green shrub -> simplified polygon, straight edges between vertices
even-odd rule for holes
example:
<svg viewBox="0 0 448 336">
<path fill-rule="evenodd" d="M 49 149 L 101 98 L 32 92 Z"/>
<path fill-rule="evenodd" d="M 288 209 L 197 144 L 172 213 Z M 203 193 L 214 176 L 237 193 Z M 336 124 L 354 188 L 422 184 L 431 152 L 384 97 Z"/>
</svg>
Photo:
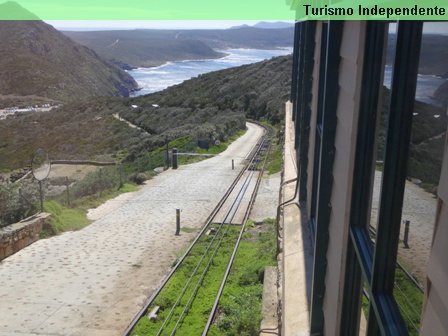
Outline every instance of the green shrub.
<svg viewBox="0 0 448 336">
<path fill-rule="evenodd" d="M 228 280 L 219 304 L 217 318 L 210 330 L 209 335 L 217 336 L 218 335 L 241 335 L 254 336 L 259 335 L 260 329 L 264 270 L 266 266 L 276 265 L 276 244 L 275 219 L 265 219 L 263 223 L 265 230 L 251 229 L 246 232 L 247 236 L 242 240 Z"/>
<path fill-rule="evenodd" d="M 43 236 L 48 236 L 60 233 L 66 231 L 71 230 L 75 230 L 80 229 L 90 223 L 86 216 L 86 214 L 84 211 L 77 209 L 71 209 L 66 207 L 55 201 L 47 201 L 44 205 L 44 210 L 47 212 L 52 214 L 49 227 L 44 228 Z"/>
<path fill-rule="evenodd" d="M 87 196 L 96 194 L 112 188 L 118 188 L 120 184 L 120 174 L 117 167 L 108 167 L 104 168 L 101 168 L 96 171 L 91 172 L 86 175 L 83 179 L 74 185 L 71 189 L 71 193 L 75 198 L 79 198 Z"/>
<path fill-rule="evenodd" d="M 144 173 L 135 173 L 137 174 L 133 174 L 130 176 L 130 180 L 138 185 L 142 185 L 147 179 L 148 181 L 148 176 Z"/>
<path fill-rule="evenodd" d="M 0 184 L 0 226 L 5 226 L 19 221 L 31 215 L 37 211 L 36 205 L 39 198 L 39 196 L 37 184 L 33 183 L 25 183 L 21 184 Z"/>
</svg>

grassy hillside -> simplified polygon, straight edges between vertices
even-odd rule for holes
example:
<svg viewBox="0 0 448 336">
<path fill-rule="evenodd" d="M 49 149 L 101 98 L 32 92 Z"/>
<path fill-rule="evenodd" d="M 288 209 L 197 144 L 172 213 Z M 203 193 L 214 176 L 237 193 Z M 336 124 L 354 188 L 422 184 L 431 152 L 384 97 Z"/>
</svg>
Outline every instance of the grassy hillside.
<svg viewBox="0 0 448 336">
<path fill-rule="evenodd" d="M 439 180 L 442 163 L 442 157 L 448 122 L 445 110 L 439 107 L 421 102 L 416 101 L 414 107 L 414 113 L 411 138 L 410 154 L 408 168 L 408 176 L 414 178 L 420 179 L 428 190 L 434 192 Z M 384 145 L 387 129 L 387 122 L 388 108 L 390 101 L 390 90 L 384 87 L 383 90 L 383 108 L 380 123 L 378 143 L 378 160 L 384 160 Z"/>
<path fill-rule="evenodd" d="M 283 115 L 283 106 L 288 97 L 290 85 L 291 57 L 279 57 L 272 60 L 207 74 L 190 80 L 159 93 L 135 98 L 91 98 L 80 103 L 72 102 L 52 111 L 30 114 L 23 114 L 0 121 L 0 169 L 7 170 L 18 168 L 28 165 L 32 153 L 39 147 L 44 148 L 49 152 L 52 159 L 87 159 L 106 155 L 110 157 L 118 153 L 129 162 L 137 160 L 146 152 L 164 145 L 165 141 L 188 137 L 192 139 L 218 139 L 222 141 L 244 127 L 245 116 L 253 118 L 266 118 L 275 123 L 280 121 Z M 117 114 L 146 131 L 130 127 L 124 122 L 113 117 Z"/>
<path fill-rule="evenodd" d="M 94 158 L 98 155 L 116 153 L 122 148 L 129 146 L 131 141 L 139 138 L 140 132 L 115 119 L 108 107 L 113 104 L 114 99 L 97 99 L 88 100 L 83 103 L 72 103 L 50 112 L 21 114 L 0 121 L 0 169 L 6 170 L 13 169 L 29 165 L 32 155 L 36 149 L 43 148 L 49 152 L 52 159 L 71 159 Z"/>
<path fill-rule="evenodd" d="M 224 55 L 212 49 L 239 48 L 251 48 L 268 49 L 291 46 L 293 42 L 293 28 L 277 29 L 259 29 L 251 27 L 242 27 L 233 29 L 221 30 L 140 30 L 69 32 L 63 33 L 79 43 L 91 48 L 102 57 L 111 61 L 125 69 L 140 67 L 148 67 L 160 65 L 168 61 L 192 59 L 203 59 L 218 58 Z"/>
<path fill-rule="evenodd" d="M 125 69 L 129 69 L 139 67 L 150 67 L 160 65 L 168 61 L 172 61 L 190 59 L 209 59 L 222 57 L 223 53 L 218 53 L 201 41 L 192 39 L 177 39 L 176 32 L 161 30 L 134 30 L 130 31 L 103 31 L 81 32 L 65 32 L 63 33 L 75 41 L 92 49 L 100 56 L 116 64 Z"/>
<path fill-rule="evenodd" d="M 47 149 L 52 158 L 93 158 L 106 155 L 111 157 L 117 154 L 129 163 L 141 161 L 149 151 L 162 147 L 168 141 L 179 139 L 189 142 L 199 139 L 214 139 L 225 140 L 244 126 L 245 117 L 277 123 L 281 122 L 284 115 L 284 103 L 289 97 L 292 56 L 281 56 L 270 60 L 202 75 L 157 93 L 133 98 L 110 98 L 92 99 L 79 103 L 71 103 L 51 112 L 20 115 L 0 122 L 0 169 L 18 168 L 28 164 L 32 152 L 39 147 Z M 437 183 L 441 167 L 441 150 L 447 126 L 448 119 L 442 109 L 416 101 L 411 147 L 409 176 L 420 179 L 431 187 Z M 387 108 L 389 99 L 389 90 L 384 88 L 384 105 L 379 136 L 379 161 L 383 158 Z M 130 127 L 124 122 L 113 117 L 117 115 L 146 131 Z"/>
<path fill-rule="evenodd" d="M 244 127 L 244 115 L 228 111 L 222 111 L 207 109 L 198 112 L 194 115 L 189 115 L 182 109 L 174 109 L 164 116 L 160 113 L 158 118 L 154 118 L 154 126 L 150 130 L 150 134 L 128 126 L 125 122 L 117 120 L 113 115 L 117 113 L 124 114 L 129 110 L 133 110 L 129 100 L 117 98 L 95 98 L 84 102 L 67 104 L 50 112 L 23 114 L 0 121 L 0 170 L 11 170 L 29 165 L 33 152 L 39 148 L 43 148 L 49 152 L 51 159 L 112 159 L 118 154 L 131 162 L 148 151 L 164 145 L 166 140 L 172 140 L 186 136 L 199 138 L 203 135 L 212 135 L 222 140 Z"/>
<path fill-rule="evenodd" d="M 202 75 L 160 92 L 131 99 L 132 104 L 138 105 L 140 109 L 126 111 L 122 116 L 142 127 L 150 130 L 156 122 L 147 114 L 154 109 L 152 103 L 161 106 L 156 110 L 160 113 L 152 115 L 156 118 L 167 114 L 167 110 L 174 109 L 182 110 L 187 114 L 194 116 L 200 111 L 206 110 L 227 111 L 232 111 L 241 113 L 252 119 L 265 119 L 275 124 L 283 118 L 284 112 L 284 104 L 289 98 L 290 85 L 292 66 L 292 56 L 282 56 L 265 61 L 210 73 Z"/>
<path fill-rule="evenodd" d="M 294 27 L 279 29 L 262 29 L 254 27 L 241 27 L 241 28 L 218 30 L 184 30 L 178 31 L 178 38 L 191 38 L 200 40 L 212 47 L 220 49 L 227 48 L 244 48 L 267 49 L 272 49 L 278 47 L 292 47 L 294 35 Z"/>
<path fill-rule="evenodd" d="M 41 21 L 0 21 L 0 89 L 0 93 L 4 95 L 27 96 L 31 95 L 65 101 L 91 96 L 128 96 L 130 91 L 137 88 L 136 82 L 127 73 L 115 66 L 99 58 L 97 54 L 91 50 L 74 42 L 51 26 Z M 11 3 L 0 5 L 0 10 L 7 5 L 11 7 Z"/>
</svg>

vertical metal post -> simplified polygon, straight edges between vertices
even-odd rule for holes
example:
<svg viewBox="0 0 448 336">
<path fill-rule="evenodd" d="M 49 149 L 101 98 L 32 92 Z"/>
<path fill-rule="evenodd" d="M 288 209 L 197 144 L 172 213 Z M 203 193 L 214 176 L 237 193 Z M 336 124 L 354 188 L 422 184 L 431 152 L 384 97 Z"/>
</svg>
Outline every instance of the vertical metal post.
<svg viewBox="0 0 448 336">
<path fill-rule="evenodd" d="M 69 189 L 69 181 L 67 175 L 65 179 L 66 191 L 67 201 L 67 205 L 70 205 Z"/>
<path fill-rule="evenodd" d="M 378 219 L 377 235 L 374 253 L 371 287 L 371 296 L 367 332 L 367 336 L 386 335 L 409 335 L 393 294 L 396 263 L 404 193 L 406 180 L 416 87 L 421 43 L 423 22 L 417 21 L 399 21 L 398 25 L 396 50 L 391 91 L 389 119 L 385 148 L 385 154 Z"/>
<path fill-rule="evenodd" d="M 40 204 L 41 212 L 45 211 L 44 210 L 43 203 L 43 194 L 42 181 L 39 180 L 39 184 L 40 200 Z"/>
<path fill-rule="evenodd" d="M 327 29 L 326 38 L 322 41 L 327 44 L 322 46 L 324 50 L 321 61 L 327 63 L 320 69 L 325 72 L 320 78 L 323 84 L 318 87 L 323 91 L 321 104 L 322 110 L 321 139 L 319 167 L 313 167 L 318 170 L 316 224 L 313 271 L 310 312 L 310 335 L 324 335 L 325 320 L 323 307 L 326 289 L 327 253 L 329 242 L 329 226 L 332 209 L 331 200 L 333 181 L 333 166 L 335 154 L 335 142 L 337 123 L 337 110 L 339 95 L 339 66 L 341 58 L 340 53 L 344 25 L 344 21 L 330 21 L 327 26 L 323 24 L 323 29 Z"/>
<path fill-rule="evenodd" d="M 232 159 L 232 170 L 234 170 L 234 159 Z"/>
<path fill-rule="evenodd" d="M 120 178 L 119 188 L 122 188 L 123 186 L 123 170 L 122 163 L 120 163 L 119 166 L 119 180 Z"/>
<path fill-rule="evenodd" d="M 297 22 L 295 23 L 294 42 L 293 56 L 292 77 L 290 99 L 292 103 L 294 107 L 297 103 L 296 99 L 297 95 L 298 77 L 298 61 L 299 57 L 298 53 L 299 53 L 300 30 L 300 24 L 301 23 Z M 295 113 L 292 113 L 292 119 L 294 122 L 295 118 Z"/>
<path fill-rule="evenodd" d="M 178 236 L 180 235 L 180 209 L 176 209 L 176 231 L 175 235 Z"/>
<path fill-rule="evenodd" d="M 293 120 L 295 123 L 295 139 L 294 148 L 299 149 L 300 130 L 301 114 L 303 101 L 302 97 L 302 93 L 304 88 L 304 75 L 303 77 L 304 66 L 305 46 L 306 38 L 307 22 L 299 22 L 300 26 L 299 33 L 297 36 L 298 41 L 297 42 L 298 49 L 297 56 L 297 82 L 296 89 L 295 102 L 292 113 L 293 115 Z M 300 158 L 298 153 L 297 160 Z"/>
<path fill-rule="evenodd" d="M 100 168 L 99 171 L 99 192 L 101 198 L 102 192 L 102 168 Z"/>
<path fill-rule="evenodd" d="M 299 115 L 295 122 L 299 124 L 295 127 L 301 128 L 300 129 L 298 138 L 296 134 L 296 148 L 299 148 L 299 167 L 300 174 L 299 201 L 306 201 L 307 195 L 306 185 L 307 187 L 308 174 L 307 170 L 308 166 L 308 159 L 309 139 L 311 112 L 312 88 L 312 74 L 314 66 L 315 35 L 316 27 L 316 21 L 307 21 L 305 38 L 303 69 L 303 79 L 301 82 L 301 95 L 297 98 L 301 100 Z"/>
<path fill-rule="evenodd" d="M 404 241 L 404 244 L 405 248 L 409 248 L 408 241 L 409 235 L 410 221 L 408 220 L 406 220 L 405 223 Z"/>
<path fill-rule="evenodd" d="M 169 169 L 170 166 L 169 151 L 168 139 L 166 137 L 165 140 L 166 144 L 165 157 L 165 170 Z"/>
<path fill-rule="evenodd" d="M 178 161 L 177 148 L 173 148 L 172 151 L 172 169 L 177 169 L 178 167 Z"/>
<path fill-rule="evenodd" d="M 376 128 L 378 117 L 378 108 L 382 86 L 383 60 L 384 50 L 386 43 L 387 23 L 370 21 L 366 25 L 363 70 L 361 90 L 355 160 L 353 172 L 352 196 L 350 214 L 350 232 L 347 250 L 346 264 L 340 335 L 351 336 L 358 336 L 359 332 L 361 308 L 362 278 L 363 272 L 369 288 L 371 275 L 373 252 L 367 228 L 370 221 L 370 208 L 372 189 L 372 182 L 374 175 L 374 153 Z"/>
</svg>

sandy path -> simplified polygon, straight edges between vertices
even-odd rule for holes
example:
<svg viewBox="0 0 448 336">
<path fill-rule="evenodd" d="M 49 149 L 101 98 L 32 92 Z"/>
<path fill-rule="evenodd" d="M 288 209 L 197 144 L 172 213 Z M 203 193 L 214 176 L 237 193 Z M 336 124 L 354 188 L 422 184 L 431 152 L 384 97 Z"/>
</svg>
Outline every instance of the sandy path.
<svg viewBox="0 0 448 336">
<path fill-rule="evenodd" d="M 400 241 L 398 254 L 400 259 L 411 272 L 419 281 L 423 285 L 425 284 L 427 263 L 429 258 L 432 238 L 434 227 L 437 201 L 434 196 L 412 182 L 407 181 L 405 191 L 402 215 L 402 222 L 405 220 L 410 220 L 409 243 L 409 249 L 404 248 L 404 244 Z M 377 171 L 375 175 L 374 188 L 372 207 L 372 224 L 375 228 L 377 224 L 378 200 L 382 173 Z M 400 240 L 404 240 L 404 224 L 402 223 L 400 233 Z"/>
<path fill-rule="evenodd" d="M 260 127 L 249 124 L 247 133 L 232 144 L 223 155 L 163 173 L 151 180 L 139 191 L 115 201 L 111 201 L 90 214 L 98 220 L 81 231 L 67 233 L 37 242 L 0 263 L 0 335 L 120 335 L 149 296 L 162 280 L 176 257 L 196 233 L 184 233 L 179 237 L 174 237 L 175 209 L 180 207 L 182 227 L 199 228 L 233 180 L 244 162 L 243 158 L 252 148 L 263 132 Z M 230 160 L 234 156 L 237 169 L 231 170 Z"/>
<path fill-rule="evenodd" d="M 256 199 L 256 201 L 251 212 L 250 218 L 256 222 L 260 222 L 268 218 L 276 218 L 277 209 L 279 196 L 279 192 L 281 180 L 281 173 L 269 175 L 265 173 L 260 184 L 259 190 Z"/>
<path fill-rule="evenodd" d="M 134 124 L 133 124 L 127 120 L 121 117 L 120 116 L 118 113 L 116 113 L 112 115 L 114 118 L 125 123 L 130 127 L 133 128 L 138 129 L 143 132 L 149 135 L 151 134 L 142 128 Z"/>
<path fill-rule="evenodd" d="M 68 177 L 78 181 L 82 179 L 89 173 L 98 169 L 100 167 L 89 165 L 79 165 L 57 164 L 53 164 L 50 171 L 49 178 L 52 179 L 63 178 Z"/>
</svg>

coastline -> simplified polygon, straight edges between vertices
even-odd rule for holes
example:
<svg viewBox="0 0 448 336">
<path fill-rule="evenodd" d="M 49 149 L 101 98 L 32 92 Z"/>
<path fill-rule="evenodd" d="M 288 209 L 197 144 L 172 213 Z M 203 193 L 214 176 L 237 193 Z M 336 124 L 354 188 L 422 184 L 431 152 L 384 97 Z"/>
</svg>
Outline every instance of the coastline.
<svg viewBox="0 0 448 336">
<path fill-rule="evenodd" d="M 292 52 L 292 47 L 280 47 L 276 49 L 231 48 L 215 50 L 224 56 L 217 58 L 194 59 L 192 60 L 187 59 L 176 61 L 168 61 L 161 65 L 154 67 L 140 67 L 126 72 L 134 78 L 141 89 L 135 92 L 130 96 L 134 97 L 159 92 L 171 86 L 179 84 L 186 80 L 196 77 L 203 74 L 239 66 L 256 63 L 265 60 L 278 56 L 283 56 Z"/>
</svg>

